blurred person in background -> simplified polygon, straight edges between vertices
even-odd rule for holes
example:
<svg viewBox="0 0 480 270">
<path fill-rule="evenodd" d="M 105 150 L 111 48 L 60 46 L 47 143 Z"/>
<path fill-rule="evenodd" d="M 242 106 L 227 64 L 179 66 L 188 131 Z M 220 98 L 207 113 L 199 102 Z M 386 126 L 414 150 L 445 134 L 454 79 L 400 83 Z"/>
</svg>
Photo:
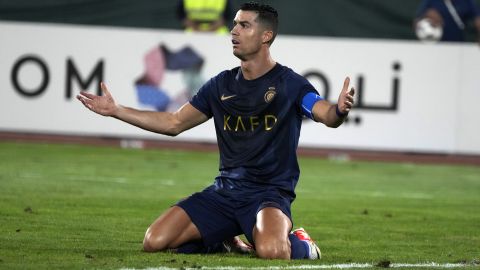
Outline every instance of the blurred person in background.
<svg viewBox="0 0 480 270">
<path fill-rule="evenodd" d="M 232 4 L 230 0 L 179 0 L 177 7 L 177 16 L 182 22 L 186 31 L 189 32 L 214 32 L 220 34 L 229 34 L 229 29 L 225 22 L 229 22 L 233 19 Z"/>
<path fill-rule="evenodd" d="M 456 42 L 462 42 L 466 41 L 466 29 L 468 24 L 473 22 L 477 32 L 477 40 L 480 44 L 480 9 L 474 2 L 474 0 L 422 0 L 422 1 L 417 11 L 414 26 L 418 28 L 418 24 L 426 21 L 431 24 L 433 28 L 439 28 L 440 32 L 438 38 L 441 41 Z"/>
</svg>

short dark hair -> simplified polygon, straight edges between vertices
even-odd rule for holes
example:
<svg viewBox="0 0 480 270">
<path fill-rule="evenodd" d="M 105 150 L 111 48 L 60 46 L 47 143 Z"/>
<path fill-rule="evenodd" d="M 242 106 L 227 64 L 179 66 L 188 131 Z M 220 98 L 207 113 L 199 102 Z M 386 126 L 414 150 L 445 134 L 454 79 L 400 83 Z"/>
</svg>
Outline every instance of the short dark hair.
<svg viewBox="0 0 480 270">
<path fill-rule="evenodd" d="M 265 4 L 261 4 L 251 1 L 253 2 L 248 2 L 241 5 L 240 10 L 247 11 L 255 11 L 258 15 L 257 19 L 259 23 L 263 25 L 272 30 L 273 34 L 272 39 L 268 43 L 271 45 L 276 37 L 278 29 L 278 12 L 274 8 L 269 5 Z"/>
</svg>

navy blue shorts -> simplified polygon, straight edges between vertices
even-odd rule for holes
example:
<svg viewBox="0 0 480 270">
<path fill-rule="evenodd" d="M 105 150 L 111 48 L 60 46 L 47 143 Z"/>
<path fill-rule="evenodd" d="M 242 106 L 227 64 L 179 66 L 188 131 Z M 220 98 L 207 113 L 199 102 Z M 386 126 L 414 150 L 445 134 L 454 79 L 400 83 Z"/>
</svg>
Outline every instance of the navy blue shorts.
<svg viewBox="0 0 480 270">
<path fill-rule="evenodd" d="M 238 235 L 244 234 L 249 242 L 254 244 L 252 233 L 256 222 L 256 216 L 259 211 L 267 207 L 274 207 L 280 209 L 291 221 L 291 199 L 282 195 L 281 192 L 274 190 L 260 191 L 255 198 L 247 202 L 241 202 L 235 201 L 230 198 L 215 191 L 213 186 L 206 189 L 201 192 L 195 193 L 189 197 L 177 203 L 178 206 L 184 209 L 198 229 L 202 237 L 202 240 L 206 246 L 224 241 Z"/>
</svg>

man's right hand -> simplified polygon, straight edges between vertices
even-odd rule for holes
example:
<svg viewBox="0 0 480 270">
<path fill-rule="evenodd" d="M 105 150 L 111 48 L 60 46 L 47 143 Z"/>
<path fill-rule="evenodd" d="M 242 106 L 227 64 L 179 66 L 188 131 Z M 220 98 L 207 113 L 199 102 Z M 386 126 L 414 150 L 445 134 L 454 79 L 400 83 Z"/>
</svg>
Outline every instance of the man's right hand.
<svg viewBox="0 0 480 270">
<path fill-rule="evenodd" d="M 82 91 L 79 95 L 76 96 L 79 101 L 81 101 L 84 106 L 90 110 L 98 114 L 105 116 L 115 116 L 118 109 L 118 107 L 112 96 L 103 82 L 100 83 L 103 95 L 99 96 Z"/>
</svg>

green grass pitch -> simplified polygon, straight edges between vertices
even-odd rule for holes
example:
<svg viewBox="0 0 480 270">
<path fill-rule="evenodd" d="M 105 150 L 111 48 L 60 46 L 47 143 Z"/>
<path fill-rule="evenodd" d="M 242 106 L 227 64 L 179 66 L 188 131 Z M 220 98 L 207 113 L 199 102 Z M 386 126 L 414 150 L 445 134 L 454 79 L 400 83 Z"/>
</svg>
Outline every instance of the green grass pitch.
<svg viewBox="0 0 480 270">
<path fill-rule="evenodd" d="M 145 230 L 159 214 L 178 200 L 209 185 L 217 174 L 219 154 L 180 151 L 123 149 L 106 147 L 0 142 L 0 269 L 109 269 L 157 267 L 188 268 L 227 266 L 254 267 L 362 263 L 376 264 L 380 262 L 405 263 L 450 263 L 467 262 L 467 268 L 479 269 L 480 251 L 480 168 L 471 166 L 420 165 L 404 163 L 345 162 L 300 157 L 301 175 L 293 208 L 295 227 L 303 226 L 322 248 L 323 258 L 319 261 L 297 261 L 261 260 L 254 257 L 228 254 L 218 255 L 182 255 L 170 253 L 146 253 L 142 251 L 142 241 Z"/>
</svg>

